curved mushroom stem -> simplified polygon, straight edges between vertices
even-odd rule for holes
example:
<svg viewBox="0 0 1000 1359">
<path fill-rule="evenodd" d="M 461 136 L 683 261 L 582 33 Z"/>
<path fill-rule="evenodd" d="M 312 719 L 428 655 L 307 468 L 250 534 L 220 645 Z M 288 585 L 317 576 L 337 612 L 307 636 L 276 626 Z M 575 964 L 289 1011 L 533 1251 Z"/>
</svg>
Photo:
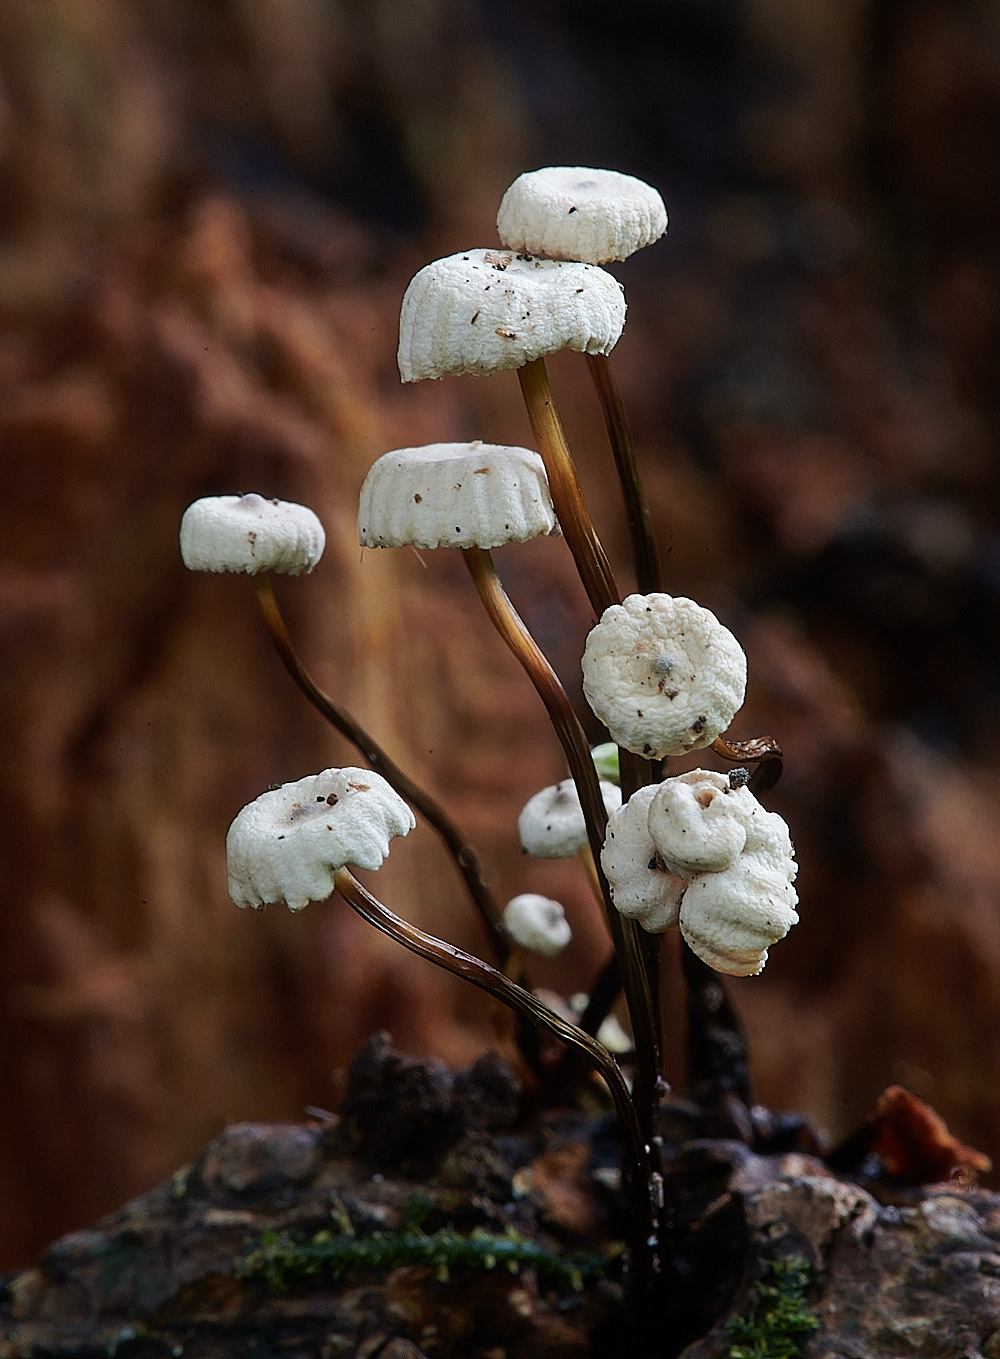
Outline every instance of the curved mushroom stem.
<svg viewBox="0 0 1000 1359">
<path fill-rule="evenodd" d="M 607 825 L 607 815 L 586 737 L 559 679 L 519 617 L 496 574 L 489 551 L 471 547 L 462 551 L 484 606 L 505 643 L 521 663 L 543 701 L 561 743 L 577 789 L 586 824 L 590 848 L 615 951 L 620 960 L 625 993 L 636 1043 L 636 1104 L 646 1142 L 652 1137 L 653 1110 L 659 1070 L 656 1043 L 657 1015 L 637 925 L 617 912 L 599 860 Z"/>
<path fill-rule="evenodd" d="M 636 1253 L 640 1264 L 644 1246 L 656 1233 L 656 1220 L 651 1195 L 652 1177 L 647 1140 L 642 1132 L 628 1087 L 614 1057 L 599 1043 L 576 1025 L 565 1021 L 543 1004 L 537 997 L 479 959 L 423 931 L 392 913 L 360 884 L 345 867 L 334 872 L 335 887 L 343 899 L 364 919 L 406 948 L 484 990 L 582 1054 L 595 1067 L 606 1082 L 621 1125 L 624 1151 L 624 1169 L 628 1200 L 634 1219 Z"/>
<path fill-rule="evenodd" d="M 772 737 L 754 738 L 744 741 L 730 741 L 720 734 L 711 744 L 712 751 L 728 761 L 738 764 L 756 763 L 756 767 L 748 781 L 750 790 L 755 796 L 767 791 L 777 783 L 781 776 L 783 768 L 783 751 L 777 740 Z"/>
<path fill-rule="evenodd" d="M 517 371 L 528 415 L 546 471 L 555 511 L 592 606 L 599 618 L 607 607 L 621 601 L 610 564 L 585 505 L 573 461 L 555 405 L 544 361 L 540 358 L 522 365 Z"/>
<path fill-rule="evenodd" d="M 355 746 L 374 771 L 384 777 L 394 790 L 415 808 L 437 832 L 449 851 L 487 928 L 496 956 L 504 961 L 509 951 L 509 943 L 498 927 L 499 912 L 491 892 L 482 879 L 477 855 L 439 804 L 406 775 L 350 714 L 316 686 L 299 659 L 282 616 L 268 574 L 263 573 L 252 576 L 258 606 L 272 641 L 288 673 L 308 700 L 333 726 Z"/>
<path fill-rule="evenodd" d="M 621 486 L 629 527 L 638 592 L 644 594 L 659 592 L 662 588 L 658 554 L 651 518 L 632 443 L 627 418 L 609 357 L 597 354 L 588 354 L 586 358 L 591 377 L 598 395 Z"/>
</svg>

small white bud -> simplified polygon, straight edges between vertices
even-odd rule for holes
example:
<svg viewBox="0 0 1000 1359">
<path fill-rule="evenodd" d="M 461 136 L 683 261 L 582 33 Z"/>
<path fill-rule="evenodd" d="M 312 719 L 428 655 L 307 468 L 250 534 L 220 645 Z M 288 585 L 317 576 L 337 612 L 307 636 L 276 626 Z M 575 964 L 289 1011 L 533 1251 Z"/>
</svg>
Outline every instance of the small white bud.
<svg viewBox="0 0 1000 1359">
<path fill-rule="evenodd" d="M 572 931 L 561 904 L 540 894 L 526 893 L 514 897 L 505 907 L 502 918 L 504 928 L 516 944 L 523 948 L 547 957 L 555 956 L 567 946 L 572 937 Z"/>
<path fill-rule="evenodd" d="M 549 859 L 570 858 L 584 848 L 588 840 L 584 814 L 573 779 L 566 779 L 558 784 L 544 788 L 526 803 L 518 819 L 518 828 L 523 850 L 535 857 Z M 609 814 L 621 806 L 621 791 L 616 785 L 602 781 L 600 787 L 603 802 Z"/>
</svg>

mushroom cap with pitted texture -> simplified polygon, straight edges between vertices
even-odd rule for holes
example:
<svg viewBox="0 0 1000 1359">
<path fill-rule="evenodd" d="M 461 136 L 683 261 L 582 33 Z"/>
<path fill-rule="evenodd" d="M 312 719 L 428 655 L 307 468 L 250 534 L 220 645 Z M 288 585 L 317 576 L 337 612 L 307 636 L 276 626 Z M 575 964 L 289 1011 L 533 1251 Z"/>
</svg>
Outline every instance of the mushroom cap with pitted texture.
<svg viewBox="0 0 1000 1359">
<path fill-rule="evenodd" d="M 230 897 L 237 906 L 257 908 L 283 900 L 293 912 L 303 909 L 310 901 L 324 900 L 334 890 L 333 873 L 347 864 L 370 870 L 379 869 L 389 852 L 389 839 L 408 833 L 416 823 L 410 808 L 380 775 L 359 767 L 331 768 L 264 793 L 240 811 L 228 830 L 226 848 Z"/>
<path fill-rule="evenodd" d="M 588 264 L 535 259 L 508 251 L 476 249 L 435 261 L 420 271 L 409 284 L 401 306 L 398 363 L 403 382 L 465 374 L 484 375 L 514 368 L 565 348 L 592 354 L 610 354 L 623 329 L 626 307 L 622 286 L 607 272 Z"/>
<path fill-rule="evenodd" d="M 733 788 L 725 774 L 699 769 L 666 780 L 658 786 L 649 806 L 648 829 L 656 848 L 667 863 L 684 875 L 701 872 L 717 872 L 726 869 L 743 851 L 747 838 L 747 828 L 760 804 L 746 786 Z"/>
<path fill-rule="evenodd" d="M 681 898 L 687 885 L 686 880 L 670 870 L 659 853 L 648 829 L 649 806 L 660 785 L 651 784 L 637 790 L 625 805 L 610 815 L 607 833 L 601 855 L 601 863 L 609 883 L 614 904 L 622 915 L 635 919 L 650 933 L 661 933 L 677 925 Z"/>
<path fill-rule="evenodd" d="M 794 861 L 779 862 L 770 853 L 743 853 L 723 872 L 698 874 L 691 881 L 682 899 L 679 921 L 681 934 L 694 952 L 714 970 L 737 976 L 757 975 L 766 964 L 769 947 L 783 937 L 799 918 L 796 912 L 797 895 L 792 885 L 795 868 Z"/>
<path fill-rule="evenodd" d="M 180 546 L 184 566 L 193 571 L 257 574 L 267 572 L 295 575 L 311 572 L 321 558 L 325 545 L 325 533 L 317 515 L 307 507 L 250 493 L 203 498 L 190 505 L 181 519 Z"/>
<path fill-rule="evenodd" d="M 570 858 L 584 848 L 588 841 L 585 819 L 574 780 L 570 778 L 541 790 L 526 803 L 518 819 L 518 828 L 522 846 L 525 852 L 535 857 L 550 859 Z M 610 782 L 600 781 L 602 799 L 609 814 L 621 806 L 621 789 Z"/>
<path fill-rule="evenodd" d="M 516 944 L 523 948 L 547 957 L 555 956 L 567 946 L 572 937 L 572 931 L 561 904 L 540 894 L 525 893 L 511 899 L 503 911 L 502 922 L 505 929 Z"/>
<path fill-rule="evenodd" d="M 746 658 L 736 638 L 709 611 L 688 598 L 656 594 L 628 596 L 621 605 L 611 605 L 588 635 L 582 661 L 584 695 L 595 714 L 604 722 L 616 743 L 651 760 L 706 747 L 727 728 L 743 702 L 746 685 Z"/>
<path fill-rule="evenodd" d="M 637 250 L 656 241 L 667 229 L 667 213 L 659 192 L 635 177 L 614 171 L 581 167 L 549 167 L 520 175 L 504 194 L 496 221 L 502 244 L 517 251 L 563 260 L 582 261 L 597 264 L 624 259 Z"/>
<path fill-rule="evenodd" d="M 521 542 L 558 530 L 542 459 L 536 452 L 518 447 L 498 446 L 477 441 L 470 443 L 444 443 L 390 451 L 379 458 L 371 468 L 361 490 L 358 522 L 361 546 L 396 547 L 411 545 L 425 550 L 440 547 L 493 548 L 508 542 Z"/>
</svg>

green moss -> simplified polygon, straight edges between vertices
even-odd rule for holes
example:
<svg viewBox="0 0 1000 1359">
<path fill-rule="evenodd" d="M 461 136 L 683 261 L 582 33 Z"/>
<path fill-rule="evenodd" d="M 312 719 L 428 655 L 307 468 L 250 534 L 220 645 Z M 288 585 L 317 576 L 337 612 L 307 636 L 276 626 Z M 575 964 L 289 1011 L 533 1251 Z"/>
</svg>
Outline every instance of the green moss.
<svg viewBox="0 0 1000 1359">
<path fill-rule="evenodd" d="M 562 1256 L 546 1250 L 509 1229 L 504 1236 L 495 1236 L 478 1229 L 466 1237 L 447 1227 L 429 1235 L 410 1223 L 399 1232 L 359 1237 L 322 1231 L 306 1243 L 296 1242 L 287 1234 L 266 1233 L 259 1244 L 244 1258 L 239 1271 L 246 1278 L 261 1281 L 268 1290 L 281 1292 L 308 1285 L 319 1286 L 337 1281 L 350 1272 L 385 1272 L 402 1265 L 423 1265 L 431 1267 L 438 1282 L 446 1282 L 454 1268 L 491 1270 L 501 1265 L 514 1275 L 524 1266 L 531 1266 L 542 1279 L 580 1289 L 585 1276 L 601 1273 L 604 1261 L 598 1256 Z"/>
<path fill-rule="evenodd" d="M 753 1299 L 745 1316 L 733 1319 L 727 1328 L 730 1341 L 729 1359 L 800 1359 L 804 1340 L 819 1328 L 819 1321 L 805 1304 L 805 1296 L 813 1277 L 807 1260 L 797 1257 L 768 1261 L 764 1276 L 757 1282 Z"/>
</svg>

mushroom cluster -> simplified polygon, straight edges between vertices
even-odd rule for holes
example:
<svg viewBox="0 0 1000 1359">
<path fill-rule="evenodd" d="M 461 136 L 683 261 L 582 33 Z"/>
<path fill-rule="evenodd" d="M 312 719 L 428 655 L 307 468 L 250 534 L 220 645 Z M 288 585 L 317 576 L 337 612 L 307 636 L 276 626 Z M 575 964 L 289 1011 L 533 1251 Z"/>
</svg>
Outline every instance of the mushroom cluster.
<svg viewBox="0 0 1000 1359">
<path fill-rule="evenodd" d="M 797 871 L 787 825 L 779 815 L 766 811 L 745 785 L 720 773 L 698 769 L 640 789 L 621 809 L 611 815 L 601 860 L 616 908 L 654 934 L 677 926 L 691 949 L 713 969 L 738 976 L 756 975 L 765 967 L 768 947 L 784 936 L 798 920 L 793 882 Z"/>
</svg>

